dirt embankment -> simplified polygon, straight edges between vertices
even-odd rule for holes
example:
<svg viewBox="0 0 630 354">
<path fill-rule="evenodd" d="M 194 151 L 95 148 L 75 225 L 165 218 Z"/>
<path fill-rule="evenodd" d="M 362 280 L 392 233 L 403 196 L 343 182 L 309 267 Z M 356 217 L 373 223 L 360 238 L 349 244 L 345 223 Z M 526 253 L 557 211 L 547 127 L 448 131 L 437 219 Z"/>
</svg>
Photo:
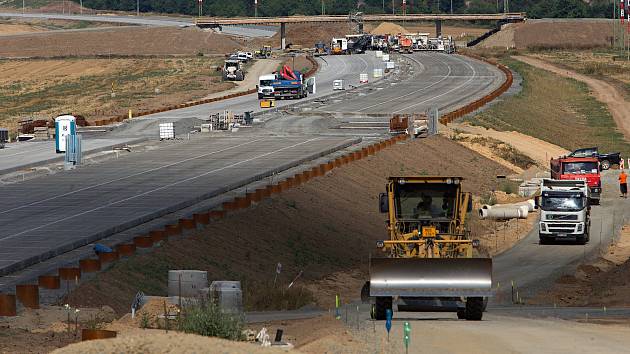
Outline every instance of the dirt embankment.
<svg viewBox="0 0 630 354">
<path fill-rule="evenodd" d="M 531 20 L 521 23 L 505 25 L 502 30 L 480 43 L 480 47 L 494 47 L 523 49 L 562 48 L 569 49 L 602 47 L 609 46 L 611 42 L 611 22 L 604 20 L 578 20 L 547 19 L 543 20 Z"/>
<path fill-rule="evenodd" d="M 497 189 L 497 175 L 508 174 L 509 170 L 442 136 L 397 145 L 374 156 L 333 171 L 300 187 L 269 199 L 250 209 L 213 223 L 203 231 L 190 238 L 169 242 L 169 247 L 157 249 L 150 254 L 134 256 L 82 285 L 69 296 L 68 301 L 73 306 L 109 305 L 120 313 L 128 311 L 129 302 L 138 290 L 153 295 L 166 294 L 168 269 L 200 269 L 209 271 L 209 279 L 241 279 L 245 287 L 256 282 L 273 282 L 277 262 L 283 264 L 281 281 L 290 281 L 301 271 L 305 271 L 297 284 L 308 285 L 342 271 L 361 270 L 356 275 L 357 283 L 364 279 L 368 254 L 373 251 L 375 242 L 385 236 L 384 216 L 377 212 L 378 193 L 383 191 L 387 175 L 462 175 L 466 178 L 465 189 L 477 193 Z M 347 299 L 358 298 L 360 287 L 348 281 L 337 284 L 339 292 Z M 321 304 L 330 304 L 334 299 L 316 299 Z"/>
<path fill-rule="evenodd" d="M 549 304 L 553 303 L 562 306 L 627 307 L 630 303 L 628 296 L 630 292 L 630 226 L 626 225 L 622 229 L 620 234 L 615 243 L 606 249 L 603 255 L 595 261 L 579 265 L 574 275 L 565 275 L 559 278 L 551 289 L 540 294 L 530 302 L 537 304 Z"/>
<path fill-rule="evenodd" d="M 53 32 L 36 33 L 28 35 L 0 37 L 0 57 L 52 57 L 108 55 L 195 55 L 199 53 L 210 54 L 224 54 L 242 48 L 242 43 L 229 37 L 195 28 L 166 28 L 138 27 L 107 28 L 98 31 L 64 32 L 57 33 Z"/>
</svg>

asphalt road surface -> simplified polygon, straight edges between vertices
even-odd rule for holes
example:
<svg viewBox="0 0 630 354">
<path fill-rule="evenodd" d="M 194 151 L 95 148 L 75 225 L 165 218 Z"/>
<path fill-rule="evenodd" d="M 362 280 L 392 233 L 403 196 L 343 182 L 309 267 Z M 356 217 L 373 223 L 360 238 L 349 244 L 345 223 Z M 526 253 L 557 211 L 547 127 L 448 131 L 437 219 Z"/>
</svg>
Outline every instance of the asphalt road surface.
<svg viewBox="0 0 630 354">
<path fill-rule="evenodd" d="M 2 187 L 2 202 L 0 209 L 0 275 L 4 275 L 40 261 L 198 202 L 328 153 L 338 147 L 350 145 L 357 141 L 341 138 L 309 137 L 285 137 L 273 136 L 221 138 L 204 136 L 190 141 L 168 142 L 156 150 L 81 168 L 71 172 L 58 174 Z"/>
</svg>

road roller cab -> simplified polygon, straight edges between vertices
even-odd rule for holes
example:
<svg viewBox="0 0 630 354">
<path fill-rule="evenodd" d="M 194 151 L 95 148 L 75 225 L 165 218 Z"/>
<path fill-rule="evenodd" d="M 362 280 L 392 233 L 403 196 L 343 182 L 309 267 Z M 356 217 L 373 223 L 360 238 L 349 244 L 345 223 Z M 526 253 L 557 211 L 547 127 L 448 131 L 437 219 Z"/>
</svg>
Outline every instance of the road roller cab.
<svg viewBox="0 0 630 354">
<path fill-rule="evenodd" d="M 373 303 L 372 317 L 379 320 L 385 319 L 385 312 L 396 304 L 399 311 L 457 312 L 459 319 L 480 320 L 485 306 L 485 299 L 491 295 L 492 279 L 492 260 L 488 258 L 473 258 L 473 249 L 479 242 L 472 239 L 465 227 L 466 214 L 472 210 L 471 194 L 462 191 L 462 177 L 415 177 L 389 177 L 386 192 L 379 197 L 380 211 L 387 214 L 388 239 L 377 241 L 378 255 L 370 260 L 370 277 L 362 291 L 362 298 Z"/>
</svg>

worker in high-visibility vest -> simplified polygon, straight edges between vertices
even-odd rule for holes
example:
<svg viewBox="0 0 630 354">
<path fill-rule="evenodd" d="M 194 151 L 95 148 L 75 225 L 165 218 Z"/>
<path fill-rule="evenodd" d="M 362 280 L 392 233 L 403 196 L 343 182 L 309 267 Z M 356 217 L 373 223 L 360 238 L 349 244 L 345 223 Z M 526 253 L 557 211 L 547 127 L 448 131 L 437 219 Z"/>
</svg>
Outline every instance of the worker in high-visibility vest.
<svg viewBox="0 0 630 354">
<path fill-rule="evenodd" d="M 620 187 L 621 197 L 626 198 L 627 198 L 627 177 L 628 177 L 624 170 L 621 170 L 621 171 L 618 178 Z"/>
</svg>

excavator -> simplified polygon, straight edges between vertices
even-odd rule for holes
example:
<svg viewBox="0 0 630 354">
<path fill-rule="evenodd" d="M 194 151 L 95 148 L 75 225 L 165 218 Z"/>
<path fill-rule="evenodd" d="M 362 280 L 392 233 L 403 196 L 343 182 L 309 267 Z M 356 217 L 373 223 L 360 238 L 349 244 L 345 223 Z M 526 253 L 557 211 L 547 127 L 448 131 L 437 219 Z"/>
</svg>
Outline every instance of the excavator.
<svg viewBox="0 0 630 354">
<path fill-rule="evenodd" d="M 399 311 L 424 312 L 456 312 L 459 319 L 481 320 L 486 306 L 488 297 L 492 295 L 492 258 L 473 258 L 473 248 L 479 246 L 479 240 L 472 240 L 465 226 L 466 215 L 472 210 L 472 196 L 462 190 L 463 177 L 439 177 L 414 176 L 410 177 L 389 177 L 385 192 L 379 195 L 380 212 L 388 214 L 387 225 L 389 239 L 377 241 L 376 246 L 380 251 L 381 257 L 370 257 L 369 278 L 361 292 L 362 300 L 372 303 L 371 318 L 384 321 L 388 310 L 393 311 L 395 302 Z"/>
</svg>

